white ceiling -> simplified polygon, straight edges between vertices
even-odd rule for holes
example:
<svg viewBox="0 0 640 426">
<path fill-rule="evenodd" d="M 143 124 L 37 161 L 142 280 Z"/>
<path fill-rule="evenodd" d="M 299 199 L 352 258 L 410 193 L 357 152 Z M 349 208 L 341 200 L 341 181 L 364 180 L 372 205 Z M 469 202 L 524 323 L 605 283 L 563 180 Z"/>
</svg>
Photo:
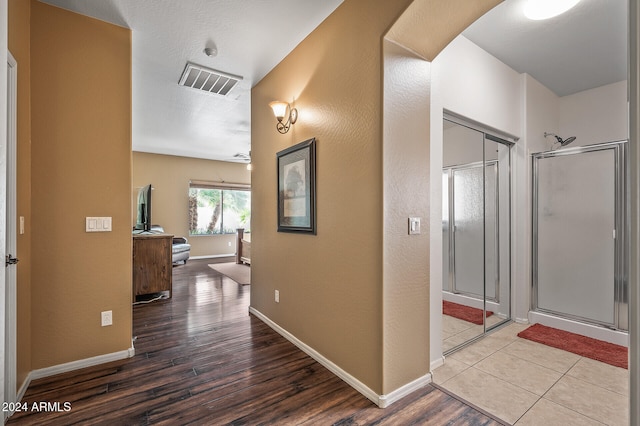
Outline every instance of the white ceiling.
<svg viewBox="0 0 640 426">
<path fill-rule="evenodd" d="M 121 26 L 132 29 L 132 88 L 133 92 L 132 143 L 134 151 L 138 151 L 237 162 L 236 153 L 248 154 L 251 146 L 250 124 L 251 120 L 251 88 L 258 82 L 337 7 L 343 0 L 74 0 L 40 0 L 46 3 Z M 178 81 L 188 61 L 244 78 L 224 97 L 205 93 L 194 89 L 178 86 Z M 218 56 L 207 57 L 202 50 L 212 45 L 218 48 Z"/>
<path fill-rule="evenodd" d="M 507 0 L 496 7 L 467 29 L 463 34 L 467 38 L 518 72 L 527 73 L 558 95 L 562 96 L 624 80 L 627 76 L 627 0 L 582 0 L 573 8 L 564 14 L 547 20 L 533 21 L 526 18 L 522 11 L 525 0 Z"/>
<path fill-rule="evenodd" d="M 47 3 L 132 29 L 133 149 L 137 151 L 237 162 L 236 154 L 248 154 L 251 144 L 250 90 L 257 83 L 340 4 L 341 0 L 54 0 L 40 0 Z M 545 21 L 529 21 L 521 14 L 523 0 L 506 0 L 464 32 L 466 37 L 517 71 L 526 72 L 560 96 L 626 79 L 626 0 L 583 0 L 567 14 Z M 244 78 L 225 98 L 177 85 L 187 61 Z M 216 57 L 207 57 L 202 50 L 215 45 L 219 52 Z"/>
</svg>

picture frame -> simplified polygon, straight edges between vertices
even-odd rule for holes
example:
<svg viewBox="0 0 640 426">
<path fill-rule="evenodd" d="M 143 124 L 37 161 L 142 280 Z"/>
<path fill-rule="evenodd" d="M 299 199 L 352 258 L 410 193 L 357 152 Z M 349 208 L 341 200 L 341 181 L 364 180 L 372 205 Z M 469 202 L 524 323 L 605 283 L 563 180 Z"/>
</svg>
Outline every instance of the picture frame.
<svg viewBox="0 0 640 426">
<path fill-rule="evenodd" d="M 277 217 L 278 221 L 277 232 L 283 232 L 306 233 L 316 235 L 316 138 L 311 138 L 288 148 L 277 153 L 277 182 L 278 196 Z"/>
</svg>

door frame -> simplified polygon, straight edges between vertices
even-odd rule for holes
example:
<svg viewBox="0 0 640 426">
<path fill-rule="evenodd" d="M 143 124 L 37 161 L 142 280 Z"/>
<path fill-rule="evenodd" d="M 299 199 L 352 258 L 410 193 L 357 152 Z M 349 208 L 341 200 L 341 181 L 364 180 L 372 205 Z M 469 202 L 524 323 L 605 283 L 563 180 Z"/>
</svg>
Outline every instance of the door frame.
<svg viewBox="0 0 640 426">
<path fill-rule="evenodd" d="M 4 65 L 0 67 L 0 146 L 6 146 L 7 136 L 7 108 L 8 101 L 7 90 L 7 69 Z M 0 314 L 0 382 L 5 383 L 5 316 Z M 6 153 L 5 149 L 0 149 L 0 194 L 5 194 L 6 188 Z M 5 227 L 4 202 L 0 207 L 0 251 L 3 258 L 5 255 Z M 8 48 L 8 36 L 7 31 L 0 31 L 0 59 L 2 63 L 6 63 Z M 8 7 L 7 0 L 0 0 L 0 28 L 7 28 L 8 20 Z M 0 306 L 5 307 L 5 275 L 0 273 Z M 0 394 L 2 402 L 6 400 L 5 390 L 5 386 L 0 386 Z"/>
<path fill-rule="evenodd" d="M 6 151 L 2 153 L 6 156 L 6 170 L 5 174 L 6 182 L 5 241 L 6 255 L 10 254 L 15 256 L 17 248 L 16 221 L 16 186 L 17 144 L 17 62 L 7 49 L 7 138 Z M 5 338 L 0 345 L 4 345 L 4 393 L 3 402 L 16 402 L 17 380 L 17 350 L 16 346 L 17 334 L 17 265 L 11 265 L 5 268 L 5 282 L 4 301 L 5 311 L 4 326 Z M 14 413 L 5 410 L 4 414 L 5 418 Z"/>
</svg>

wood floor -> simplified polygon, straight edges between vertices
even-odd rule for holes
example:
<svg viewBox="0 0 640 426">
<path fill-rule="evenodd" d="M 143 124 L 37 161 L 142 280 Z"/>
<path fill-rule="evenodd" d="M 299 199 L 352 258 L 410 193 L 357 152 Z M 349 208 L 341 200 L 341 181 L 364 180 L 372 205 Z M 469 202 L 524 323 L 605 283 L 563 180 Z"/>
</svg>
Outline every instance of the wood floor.
<svg viewBox="0 0 640 426">
<path fill-rule="evenodd" d="M 92 424 L 120 425 L 221 425 L 225 424 L 240 425 L 272 424 L 277 425 L 366 425 L 371 424 L 496 425 L 501 423 L 464 404 L 441 390 L 429 385 L 385 409 L 380 409 L 248 312 L 250 286 L 239 285 L 208 267 L 212 260 L 192 260 L 186 265 L 173 268 L 173 299 L 134 306 L 135 357 L 128 359 L 33 381 L 22 401 L 29 407 L 28 411 L 16 413 L 8 424 L 50 425 Z M 61 403 L 59 412 L 39 412 L 31 410 L 34 402 Z M 70 403 L 70 410 L 65 411 L 64 402 Z"/>
</svg>

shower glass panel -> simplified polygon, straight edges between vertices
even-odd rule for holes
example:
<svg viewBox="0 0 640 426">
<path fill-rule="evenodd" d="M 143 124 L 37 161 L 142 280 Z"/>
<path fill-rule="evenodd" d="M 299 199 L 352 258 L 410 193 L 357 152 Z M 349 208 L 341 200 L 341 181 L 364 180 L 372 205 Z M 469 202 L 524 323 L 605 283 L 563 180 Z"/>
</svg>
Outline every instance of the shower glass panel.
<svg viewBox="0 0 640 426">
<path fill-rule="evenodd" d="M 487 329 L 510 318 L 509 293 L 510 257 L 510 143 L 464 124 L 444 119 L 442 192 L 443 196 L 443 283 L 443 352 L 448 353 L 483 335 Z"/>
<path fill-rule="evenodd" d="M 534 309 L 574 319 L 620 329 L 618 318 L 620 306 L 616 299 L 621 295 L 620 260 L 625 246 L 622 240 L 624 223 L 623 206 L 624 193 L 621 189 L 624 180 L 621 176 L 621 147 L 617 144 L 584 147 L 534 155 Z"/>
<path fill-rule="evenodd" d="M 450 172 L 454 195 L 453 199 L 454 249 L 455 261 L 453 265 L 455 279 L 450 289 L 454 292 L 492 301 L 498 300 L 499 274 L 498 207 L 498 162 L 492 159 L 483 166 L 483 163 L 452 168 Z"/>
<path fill-rule="evenodd" d="M 484 194 L 483 190 L 484 172 L 481 162 L 478 166 L 452 170 L 454 194 L 453 206 L 454 242 L 454 279 L 453 292 L 467 295 L 481 300 L 484 296 L 484 283 L 483 279 L 484 267 L 483 245 L 484 241 Z"/>
</svg>

